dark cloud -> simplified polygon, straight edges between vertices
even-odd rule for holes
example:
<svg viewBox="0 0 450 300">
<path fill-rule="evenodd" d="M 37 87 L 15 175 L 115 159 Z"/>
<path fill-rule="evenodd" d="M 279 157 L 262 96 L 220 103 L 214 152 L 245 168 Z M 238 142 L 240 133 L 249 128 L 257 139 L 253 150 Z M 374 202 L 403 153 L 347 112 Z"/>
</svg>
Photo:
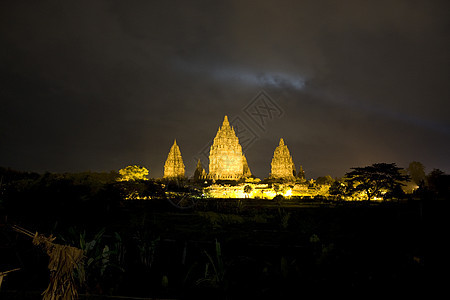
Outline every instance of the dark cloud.
<svg viewBox="0 0 450 300">
<path fill-rule="evenodd" d="M 106 1 L 3 1 L 0 5 L 0 165 L 26 170 L 53 171 L 112 170 L 134 163 L 145 165 L 154 177 L 161 176 L 165 158 L 174 138 L 178 141 L 189 173 L 193 172 L 199 152 L 211 141 L 225 114 L 243 119 L 257 135 L 255 142 L 245 149 L 250 168 L 259 177 L 267 176 L 273 151 L 280 137 L 284 137 L 297 166 L 302 165 L 310 178 L 323 175 L 342 176 L 350 167 L 379 161 L 396 162 L 403 167 L 413 160 L 422 161 L 428 169 L 437 168 L 450 172 L 450 160 L 447 153 L 450 145 L 449 94 L 449 26 L 447 1 L 260 1 L 256 3 L 241 1 L 198 1 L 194 2 Z M 282 116 L 268 121 L 263 131 L 253 122 L 244 109 L 263 88 L 283 111 Z"/>
</svg>

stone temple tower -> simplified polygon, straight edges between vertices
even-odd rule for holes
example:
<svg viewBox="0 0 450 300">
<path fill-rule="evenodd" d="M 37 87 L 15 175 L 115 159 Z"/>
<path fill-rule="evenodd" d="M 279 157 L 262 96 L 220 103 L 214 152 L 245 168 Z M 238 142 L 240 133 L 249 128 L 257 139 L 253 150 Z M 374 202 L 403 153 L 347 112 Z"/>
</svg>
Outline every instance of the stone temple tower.
<svg viewBox="0 0 450 300">
<path fill-rule="evenodd" d="M 193 176 L 194 181 L 198 181 L 206 179 L 207 177 L 206 171 L 204 169 L 201 163 L 200 158 L 197 163 L 196 169 Z"/>
<path fill-rule="evenodd" d="M 242 148 L 234 130 L 230 125 L 230 124 L 226 115 L 222 125 L 219 129 L 214 139 L 213 144 L 210 149 L 209 162 L 209 172 L 208 177 L 217 180 L 237 180 L 251 176 L 251 173 L 245 157 L 242 152 Z"/>
<path fill-rule="evenodd" d="M 166 161 L 164 167 L 164 178 L 173 178 L 171 179 L 180 178 L 184 178 L 185 174 L 185 166 L 183 162 L 180 150 L 175 140 L 170 150 Z"/>
<path fill-rule="evenodd" d="M 281 138 L 278 147 L 276 147 L 271 164 L 271 171 L 270 178 L 275 179 L 279 179 L 291 181 L 295 181 L 295 166 L 291 155 L 287 147 L 284 143 L 283 137 Z"/>
</svg>

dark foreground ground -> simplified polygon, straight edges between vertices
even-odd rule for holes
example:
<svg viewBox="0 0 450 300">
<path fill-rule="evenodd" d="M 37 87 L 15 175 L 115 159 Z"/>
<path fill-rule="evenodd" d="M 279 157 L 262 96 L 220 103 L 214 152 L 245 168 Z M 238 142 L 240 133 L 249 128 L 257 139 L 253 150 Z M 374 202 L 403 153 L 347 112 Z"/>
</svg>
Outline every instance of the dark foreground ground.
<svg viewBox="0 0 450 300">
<path fill-rule="evenodd" d="M 29 230 L 56 236 L 56 242 L 86 249 L 86 284 L 80 289 L 81 299 L 121 299 L 116 297 L 178 299 L 294 299 L 341 295 L 362 298 L 373 296 L 420 296 L 429 297 L 444 286 L 445 282 L 438 272 L 446 257 L 448 233 L 444 226 L 448 213 L 446 201 L 424 201 L 414 200 L 401 203 L 309 203 L 297 201 L 215 200 L 205 200 L 195 209 L 178 209 L 165 200 L 120 202 L 115 205 L 86 205 L 80 208 L 38 209 L 39 206 L 3 211 L 0 231 L 1 271 L 16 268 L 22 269 L 6 276 L 0 289 L 0 299 L 38 299 L 48 283 L 47 254 L 32 245 L 30 238 L 12 231 L 10 225 L 17 224 Z"/>
</svg>

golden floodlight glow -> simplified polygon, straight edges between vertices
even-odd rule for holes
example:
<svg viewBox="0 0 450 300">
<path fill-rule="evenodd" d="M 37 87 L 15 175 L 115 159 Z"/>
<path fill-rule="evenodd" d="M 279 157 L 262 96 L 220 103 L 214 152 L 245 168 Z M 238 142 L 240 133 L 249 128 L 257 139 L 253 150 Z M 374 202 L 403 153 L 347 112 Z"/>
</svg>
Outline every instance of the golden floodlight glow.
<svg viewBox="0 0 450 300">
<path fill-rule="evenodd" d="M 299 197 L 308 197 L 312 198 L 319 195 L 322 196 L 329 196 L 328 190 L 329 186 L 311 187 L 305 183 L 294 183 L 278 184 L 277 186 L 265 183 L 254 183 L 246 181 L 248 182 L 235 185 L 225 184 L 213 184 L 207 187 L 203 191 L 206 196 L 212 198 L 241 198 L 264 199 L 272 199 L 279 194 L 286 198 Z M 247 192 L 245 191 L 247 186 Z"/>
<path fill-rule="evenodd" d="M 288 189 L 285 193 L 284 196 L 287 197 L 291 197 L 292 195 L 292 189 Z"/>
<path fill-rule="evenodd" d="M 119 181 L 133 181 L 144 180 L 148 180 L 147 175 L 148 177 L 149 171 L 145 167 L 141 167 L 136 165 L 131 165 L 119 170 L 120 177 L 116 180 Z"/>
</svg>

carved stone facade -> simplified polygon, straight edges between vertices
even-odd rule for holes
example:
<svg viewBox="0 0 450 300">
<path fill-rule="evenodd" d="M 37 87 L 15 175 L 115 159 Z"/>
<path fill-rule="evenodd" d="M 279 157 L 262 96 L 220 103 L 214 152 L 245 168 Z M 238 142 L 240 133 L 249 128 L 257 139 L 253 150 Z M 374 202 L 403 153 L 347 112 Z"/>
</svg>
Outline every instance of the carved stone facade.
<svg viewBox="0 0 450 300">
<path fill-rule="evenodd" d="M 164 167 L 164 178 L 184 178 L 185 174 L 185 166 L 183 162 L 180 150 L 175 140 L 170 150 L 166 161 Z"/>
<path fill-rule="evenodd" d="M 281 137 L 279 144 L 279 146 L 275 149 L 273 157 L 271 164 L 271 170 L 270 179 L 279 179 L 293 181 L 295 180 L 295 166 L 291 155 L 287 147 L 284 143 L 284 141 Z"/>
<path fill-rule="evenodd" d="M 222 125 L 219 129 L 214 140 L 213 144 L 210 149 L 209 162 L 209 172 L 208 177 L 215 180 L 238 180 L 250 176 L 252 176 L 245 157 L 242 152 L 242 148 L 234 130 L 230 125 L 230 124 L 226 115 Z"/>
</svg>

